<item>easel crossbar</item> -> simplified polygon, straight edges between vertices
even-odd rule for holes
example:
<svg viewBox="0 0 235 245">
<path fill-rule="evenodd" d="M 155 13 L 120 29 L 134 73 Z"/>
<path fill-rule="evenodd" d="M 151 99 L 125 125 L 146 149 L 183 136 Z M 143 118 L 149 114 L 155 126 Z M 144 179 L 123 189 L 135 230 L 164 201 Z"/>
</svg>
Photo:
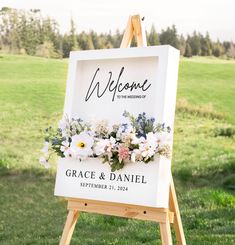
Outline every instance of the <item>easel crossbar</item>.
<svg viewBox="0 0 235 245">
<path fill-rule="evenodd" d="M 168 209 L 147 207 L 134 205 L 129 205 L 116 203 L 93 201 L 94 200 L 74 199 L 68 199 L 68 210 L 76 210 L 84 212 L 95 213 L 115 216 L 129 218 L 133 218 L 141 220 L 145 220 L 157 222 L 161 223 L 162 222 L 166 222 L 167 218 L 169 218 L 170 223 L 174 223 L 174 213 L 169 211 Z"/>
</svg>

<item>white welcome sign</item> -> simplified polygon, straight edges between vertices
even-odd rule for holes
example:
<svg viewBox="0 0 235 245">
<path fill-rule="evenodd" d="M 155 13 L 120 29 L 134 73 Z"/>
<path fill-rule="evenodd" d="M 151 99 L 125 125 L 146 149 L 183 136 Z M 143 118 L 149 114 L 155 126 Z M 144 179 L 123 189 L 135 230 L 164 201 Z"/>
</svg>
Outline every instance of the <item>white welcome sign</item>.
<svg viewBox="0 0 235 245">
<path fill-rule="evenodd" d="M 159 46 L 139 48 L 119 49 L 84 51 L 71 52 L 70 56 L 64 113 L 73 118 L 81 118 L 86 121 L 107 119 L 112 123 L 119 123 L 123 121 L 122 115 L 125 110 L 136 116 L 145 111 L 147 115 L 155 117 L 157 122 L 164 123 L 173 129 L 174 121 L 176 94 L 179 57 L 179 51 L 168 45 Z M 70 160 L 65 158 L 59 159 L 58 164 L 55 189 L 55 195 L 59 196 L 112 202 L 154 207 L 168 207 L 169 190 L 169 186 L 171 178 L 171 161 L 162 157 L 146 164 L 144 163 L 127 163 L 123 169 L 113 172 L 111 172 L 109 164 L 102 164 L 100 159 L 93 158 L 83 161 Z"/>
</svg>

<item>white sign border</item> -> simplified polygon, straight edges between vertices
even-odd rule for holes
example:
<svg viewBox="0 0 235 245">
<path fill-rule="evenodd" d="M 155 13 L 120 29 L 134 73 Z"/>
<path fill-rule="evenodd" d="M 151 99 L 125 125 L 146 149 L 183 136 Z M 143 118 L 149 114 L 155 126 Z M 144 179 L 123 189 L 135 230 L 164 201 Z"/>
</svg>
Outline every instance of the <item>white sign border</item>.
<svg viewBox="0 0 235 245">
<path fill-rule="evenodd" d="M 74 88 L 77 81 L 77 76 L 79 76 L 77 66 L 79 61 L 99 60 L 112 59 L 134 58 L 149 57 L 154 57 L 158 58 L 158 67 L 159 79 L 166 82 L 162 83 L 164 94 L 162 95 L 164 99 L 163 104 L 161 108 L 161 112 L 158 116 L 158 122 L 163 122 L 167 125 L 171 126 L 173 135 L 174 118 L 175 112 L 176 95 L 177 85 L 178 70 L 179 58 L 179 50 L 176 49 L 168 45 L 164 45 L 162 46 L 154 46 L 150 47 L 122 49 L 95 50 L 83 51 L 74 51 L 70 53 L 69 65 L 64 108 L 64 115 L 71 117 L 73 108 L 73 104 L 75 93 Z M 162 185 L 158 185 L 158 198 L 156 201 L 156 207 L 163 207 L 167 208 L 168 206 L 169 193 L 168 192 L 171 179 L 170 178 L 170 171 L 171 161 L 168 160 L 168 164 L 167 170 L 169 171 L 169 175 L 167 179 L 164 183 L 165 187 L 161 189 Z M 161 163 L 162 161 L 158 163 L 163 167 Z M 96 201 L 102 201 L 101 199 Z"/>
</svg>

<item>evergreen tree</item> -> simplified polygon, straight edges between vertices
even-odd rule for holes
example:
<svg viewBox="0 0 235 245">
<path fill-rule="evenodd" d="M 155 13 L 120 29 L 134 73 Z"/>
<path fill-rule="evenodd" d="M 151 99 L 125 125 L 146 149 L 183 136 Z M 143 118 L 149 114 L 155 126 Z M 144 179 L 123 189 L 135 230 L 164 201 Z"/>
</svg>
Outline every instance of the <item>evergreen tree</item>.
<svg viewBox="0 0 235 245">
<path fill-rule="evenodd" d="M 174 25 L 170 28 L 169 26 L 166 30 L 162 30 L 161 34 L 159 36 L 160 42 L 162 45 L 165 44 L 171 45 L 176 48 L 179 49 L 179 41 L 177 31 L 175 25 Z"/>
<path fill-rule="evenodd" d="M 200 55 L 201 53 L 201 45 L 199 33 L 198 35 L 196 31 L 195 32 L 194 30 L 193 35 L 192 37 L 188 36 L 188 40 L 187 41 L 189 44 L 192 50 L 192 55 Z"/>
<path fill-rule="evenodd" d="M 223 51 L 223 49 L 221 43 L 219 41 L 218 39 L 216 43 L 214 43 L 212 53 L 215 57 L 220 57 L 222 55 Z"/>
<path fill-rule="evenodd" d="M 230 48 L 232 43 L 228 41 L 224 41 L 223 43 L 224 51 L 226 54 Z"/>
<path fill-rule="evenodd" d="M 186 41 L 183 35 L 181 35 L 179 39 L 180 46 L 179 44 L 180 48 L 180 53 L 183 57 L 184 56 L 186 48 Z"/>
<path fill-rule="evenodd" d="M 40 20 L 41 22 L 40 16 L 38 16 L 39 12 L 34 12 L 34 10 L 30 11 L 32 12 L 22 12 L 19 16 L 20 20 L 21 18 L 20 27 L 18 31 L 20 33 L 20 37 L 22 42 L 22 46 L 26 53 L 30 55 L 35 55 L 37 46 L 41 43 L 40 37 L 41 29 L 41 25 Z"/>
<path fill-rule="evenodd" d="M 158 45 L 160 44 L 158 35 L 157 33 L 154 25 L 152 25 L 149 35 L 147 35 L 148 43 L 150 46 Z"/>
<path fill-rule="evenodd" d="M 112 40 L 113 38 L 113 47 L 115 48 L 119 48 L 120 47 L 123 35 L 123 32 L 122 34 L 118 28 L 115 33 L 115 35 L 114 33 Z"/>
<path fill-rule="evenodd" d="M 231 42 L 230 41 L 230 46 L 227 52 L 227 57 L 230 58 L 235 59 L 235 44 Z"/>
<path fill-rule="evenodd" d="M 102 32 L 99 36 L 100 43 L 99 41 L 100 45 L 99 49 L 100 48 L 101 49 L 105 49 L 105 47 L 106 37 Z"/>
<path fill-rule="evenodd" d="M 70 39 L 68 35 L 66 33 L 63 37 L 62 41 L 62 45 L 63 55 L 64 58 L 69 57 L 69 54 L 71 50 L 70 41 Z"/>
<path fill-rule="evenodd" d="M 90 31 L 89 35 L 91 38 L 93 45 L 94 49 L 100 49 L 100 40 L 97 34 L 97 33 L 92 30 L 93 31 Z"/>
<path fill-rule="evenodd" d="M 43 44 L 41 44 L 37 46 L 35 55 L 38 56 L 49 58 L 58 58 L 59 55 L 58 54 L 55 50 L 53 43 L 49 41 L 44 41 Z"/>
<path fill-rule="evenodd" d="M 201 53 L 199 53 L 203 56 L 210 56 L 212 53 L 212 43 L 209 36 L 209 35 L 208 31 L 205 37 L 202 35 L 200 35 L 200 41 Z"/>
<path fill-rule="evenodd" d="M 76 33 L 76 29 L 75 24 L 73 19 L 71 18 L 70 26 L 70 30 L 69 41 L 70 51 L 74 51 L 79 49 L 79 45 L 77 39 Z"/>
<path fill-rule="evenodd" d="M 185 52 L 184 51 L 184 56 L 190 58 L 188 57 L 192 57 L 192 50 L 190 45 L 187 41 L 186 43 Z"/>
<path fill-rule="evenodd" d="M 89 50 L 94 49 L 94 47 L 91 36 L 89 35 L 83 31 L 83 32 L 78 35 L 78 39 L 79 45 L 82 50 Z"/>
<path fill-rule="evenodd" d="M 17 17 L 17 11 L 13 9 L 5 7 L 1 9 L 0 14 L 1 18 L 0 27 L 0 33 L 2 37 L 1 39 L 2 41 L 2 45 L 4 49 L 8 49 L 10 52 L 14 53 L 18 53 L 18 52 L 21 47 L 21 42 L 18 30 L 18 28 L 20 25 Z"/>
<path fill-rule="evenodd" d="M 108 48 L 113 48 L 113 40 L 111 31 L 108 31 L 110 32 L 106 35 L 105 42 L 105 47 Z"/>
</svg>

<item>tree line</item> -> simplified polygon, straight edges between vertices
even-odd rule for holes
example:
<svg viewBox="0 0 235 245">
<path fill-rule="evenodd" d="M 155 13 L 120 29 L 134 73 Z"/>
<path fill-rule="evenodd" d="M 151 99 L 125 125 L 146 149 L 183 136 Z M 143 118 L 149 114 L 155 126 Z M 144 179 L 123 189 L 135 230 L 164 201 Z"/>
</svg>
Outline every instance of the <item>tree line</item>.
<svg viewBox="0 0 235 245">
<path fill-rule="evenodd" d="M 119 30 L 117 30 L 113 33 L 103 33 L 99 34 L 94 31 L 84 32 L 77 33 L 74 21 L 71 18 L 70 28 L 69 33 L 61 34 L 58 23 L 54 19 L 47 17 L 48 18 L 43 17 L 39 9 L 33 9 L 29 11 L 19 10 L 6 7 L 3 7 L 0 11 L 0 51 L 18 54 L 24 54 L 56 58 L 64 58 L 69 56 L 69 52 L 75 50 L 88 50 L 93 49 L 116 48 L 120 47 L 123 33 Z M 187 37 L 178 34 L 176 27 L 174 25 L 158 32 L 153 24 L 150 30 L 147 34 L 147 41 L 149 46 L 169 44 L 178 49 L 179 49 L 182 56 L 189 57 L 197 55 L 204 56 L 211 56 L 231 58 L 235 58 L 235 43 L 231 41 L 212 41 L 208 32 L 204 35 L 198 32 L 194 31 L 192 35 L 187 35 Z M 132 46 L 136 45 L 134 40 Z"/>
</svg>

